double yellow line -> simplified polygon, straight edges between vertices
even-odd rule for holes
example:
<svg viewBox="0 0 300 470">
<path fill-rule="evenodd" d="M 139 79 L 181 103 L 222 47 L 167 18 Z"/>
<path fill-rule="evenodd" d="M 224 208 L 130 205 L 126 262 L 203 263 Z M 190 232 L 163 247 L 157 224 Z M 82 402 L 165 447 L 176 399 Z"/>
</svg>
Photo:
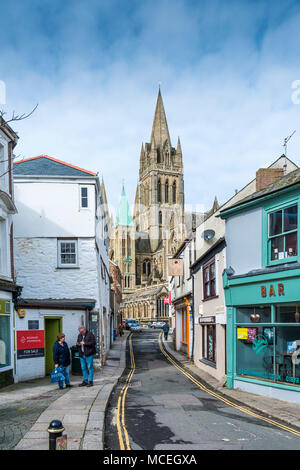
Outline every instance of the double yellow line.
<svg viewBox="0 0 300 470">
<path fill-rule="evenodd" d="M 120 395 L 118 399 L 117 412 L 117 428 L 120 447 L 121 450 L 131 450 L 128 434 L 125 423 L 125 402 L 127 391 L 130 385 L 131 380 L 135 370 L 135 363 L 132 342 L 132 332 L 129 337 L 129 341 L 131 364 L 131 368 L 124 385 L 121 391 Z"/>
<path fill-rule="evenodd" d="M 162 332 L 159 337 L 159 344 L 161 351 L 164 355 L 177 369 L 202 390 L 221 401 L 234 408 L 253 417 L 266 422 L 279 428 L 283 430 L 291 433 L 296 435 L 300 437 L 300 432 L 288 426 L 284 425 L 266 417 L 260 415 L 242 406 L 240 406 L 234 403 L 220 395 L 212 391 L 206 387 L 192 375 L 189 372 L 186 368 L 182 366 L 175 362 L 171 356 L 167 353 L 162 344 Z"/>
</svg>

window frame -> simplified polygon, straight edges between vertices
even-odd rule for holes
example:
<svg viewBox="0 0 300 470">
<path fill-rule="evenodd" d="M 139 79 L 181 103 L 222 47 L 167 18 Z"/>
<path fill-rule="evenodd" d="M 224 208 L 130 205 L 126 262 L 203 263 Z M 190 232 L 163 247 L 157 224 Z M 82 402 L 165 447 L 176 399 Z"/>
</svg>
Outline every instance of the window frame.
<svg viewBox="0 0 300 470">
<path fill-rule="evenodd" d="M 208 362 L 213 364 L 216 365 L 216 324 L 206 324 L 202 326 L 202 359 L 203 359 Z M 208 355 L 209 347 L 209 336 L 208 332 L 211 327 L 213 332 L 212 338 L 213 342 L 213 359 L 209 358 L 209 353 Z"/>
<path fill-rule="evenodd" d="M 262 262 L 263 266 L 271 266 L 288 263 L 294 262 L 298 261 L 299 257 L 300 242 L 299 241 L 299 220 L 300 214 L 299 209 L 300 205 L 299 202 L 299 198 L 291 198 L 275 205 L 270 206 L 266 207 L 263 211 L 263 247 L 262 254 L 263 258 Z M 280 234 L 269 236 L 269 217 L 271 213 L 279 211 L 283 211 L 293 206 L 297 206 L 297 228 L 286 232 L 281 232 Z M 276 238 L 283 237 L 292 233 L 297 233 L 297 255 L 275 260 L 271 260 L 271 240 Z M 282 217 L 282 225 L 284 222 L 284 217 Z"/>
<path fill-rule="evenodd" d="M 216 288 L 216 281 L 217 283 L 216 274 L 216 261 L 215 256 L 208 261 L 208 262 L 203 265 L 202 270 L 203 291 L 203 301 L 213 299 L 218 297 L 216 293 L 217 289 Z M 205 272 L 208 267 L 209 269 L 209 277 L 208 281 L 206 281 L 205 276 Z M 214 265 L 214 276 L 215 277 L 211 278 L 211 266 Z M 209 289 L 210 294 L 206 296 L 206 285 L 209 284 Z M 214 280 L 214 293 L 212 294 L 211 295 L 212 289 L 211 287 Z"/>
<path fill-rule="evenodd" d="M 57 258 L 58 268 L 65 269 L 79 268 L 78 245 L 78 239 L 73 238 L 69 238 L 67 239 L 57 239 L 57 248 L 58 246 L 57 253 Z M 75 258 L 76 262 L 71 264 L 69 263 L 62 263 L 61 260 L 61 254 L 62 256 L 61 249 L 61 245 L 64 243 L 74 243 L 75 247 Z"/>
<path fill-rule="evenodd" d="M 79 202 L 80 210 L 88 210 L 90 209 L 89 200 L 89 189 L 88 185 L 80 185 L 79 188 Z M 82 204 L 82 200 L 83 198 L 87 200 L 87 205 L 85 208 Z M 87 190 L 87 194 L 86 196 L 82 196 L 82 189 L 86 189 Z"/>
</svg>

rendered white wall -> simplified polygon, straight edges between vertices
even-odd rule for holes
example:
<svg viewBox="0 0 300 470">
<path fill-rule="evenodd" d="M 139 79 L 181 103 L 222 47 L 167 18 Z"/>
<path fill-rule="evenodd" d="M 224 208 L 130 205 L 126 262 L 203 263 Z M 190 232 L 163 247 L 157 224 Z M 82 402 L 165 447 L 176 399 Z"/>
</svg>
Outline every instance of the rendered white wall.
<svg viewBox="0 0 300 470">
<path fill-rule="evenodd" d="M 86 237 L 95 236 L 95 188 L 93 184 L 88 184 L 89 209 L 80 209 L 80 186 L 87 186 L 87 183 L 80 184 L 80 181 L 73 182 L 65 181 L 54 181 L 42 182 L 32 181 L 22 182 L 15 176 L 15 202 L 18 209 L 18 213 L 15 217 L 14 222 L 14 231 L 15 237 Z"/>
<path fill-rule="evenodd" d="M 247 212 L 242 213 L 232 217 L 226 221 L 226 237 L 227 249 L 226 253 L 227 261 L 226 260 L 227 267 L 231 267 L 235 270 L 235 274 L 245 274 L 254 269 L 261 268 L 262 264 L 262 209 L 258 208 Z"/>
</svg>

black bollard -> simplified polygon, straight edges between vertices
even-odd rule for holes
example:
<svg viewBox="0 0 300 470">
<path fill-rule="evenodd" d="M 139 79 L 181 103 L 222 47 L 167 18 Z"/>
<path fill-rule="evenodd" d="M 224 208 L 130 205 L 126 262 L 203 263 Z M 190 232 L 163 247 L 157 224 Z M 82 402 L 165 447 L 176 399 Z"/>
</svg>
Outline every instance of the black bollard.
<svg viewBox="0 0 300 470">
<path fill-rule="evenodd" d="M 59 420 L 52 420 L 48 428 L 49 438 L 49 450 L 56 450 L 56 439 L 62 436 L 62 434 L 64 430 L 64 428 L 61 421 Z"/>
</svg>

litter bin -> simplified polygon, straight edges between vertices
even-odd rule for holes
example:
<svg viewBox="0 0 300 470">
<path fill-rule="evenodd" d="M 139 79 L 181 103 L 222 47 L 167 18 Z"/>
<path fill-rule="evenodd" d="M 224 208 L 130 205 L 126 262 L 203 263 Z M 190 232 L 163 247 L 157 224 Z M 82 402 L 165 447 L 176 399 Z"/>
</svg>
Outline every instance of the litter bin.
<svg viewBox="0 0 300 470">
<path fill-rule="evenodd" d="M 82 375 L 81 365 L 80 360 L 78 349 L 78 347 L 77 346 L 73 346 L 69 349 L 71 350 L 72 370 L 72 374 L 75 375 Z"/>
</svg>

